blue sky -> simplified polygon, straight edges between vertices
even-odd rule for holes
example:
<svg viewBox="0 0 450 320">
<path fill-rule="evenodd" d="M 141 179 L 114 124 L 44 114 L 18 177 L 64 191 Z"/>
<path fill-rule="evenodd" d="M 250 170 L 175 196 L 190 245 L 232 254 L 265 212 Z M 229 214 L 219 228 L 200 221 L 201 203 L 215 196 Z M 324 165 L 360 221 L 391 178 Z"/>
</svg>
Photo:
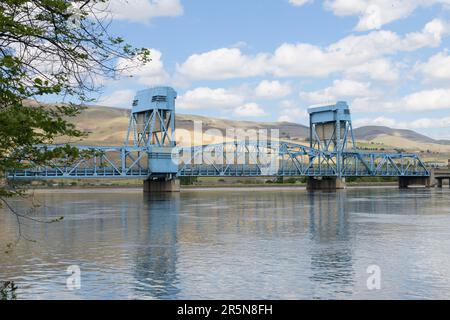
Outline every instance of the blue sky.
<svg viewBox="0 0 450 320">
<path fill-rule="evenodd" d="M 98 103 L 116 107 L 129 107 L 135 91 L 151 86 L 170 85 L 178 91 L 177 112 L 256 121 L 286 121 L 307 123 L 306 109 L 309 105 L 345 99 L 351 105 L 354 126 L 374 124 L 413 129 L 436 138 L 450 138 L 450 56 L 448 50 L 450 38 L 450 0 L 410 0 L 406 1 L 366 0 L 240 0 L 215 1 L 207 0 L 112 0 L 109 8 L 113 15 L 112 33 L 123 36 L 130 44 L 150 48 L 153 60 L 149 65 L 131 70 L 132 78 L 126 76 L 116 81 L 108 81 Z"/>
</svg>

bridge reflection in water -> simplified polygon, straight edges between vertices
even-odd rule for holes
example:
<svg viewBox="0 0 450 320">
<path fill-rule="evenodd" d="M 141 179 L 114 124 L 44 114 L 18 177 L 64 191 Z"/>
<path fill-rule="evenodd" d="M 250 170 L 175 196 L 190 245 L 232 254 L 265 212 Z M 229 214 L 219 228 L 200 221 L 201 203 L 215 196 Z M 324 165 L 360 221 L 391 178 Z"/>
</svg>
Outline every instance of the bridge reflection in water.
<svg viewBox="0 0 450 320">
<path fill-rule="evenodd" d="M 433 263 L 449 257 L 436 256 L 429 250 L 423 250 L 436 234 L 443 234 L 442 226 L 448 225 L 447 217 L 430 216 L 436 206 L 449 200 L 445 194 L 430 189 L 402 190 L 371 189 L 308 193 L 297 190 L 269 190 L 257 191 L 187 191 L 177 194 L 154 195 L 150 198 L 140 193 L 107 191 L 54 192 L 37 195 L 43 205 L 38 216 L 64 215 L 65 219 L 59 224 L 36 224 L 25 226 L 23 231 L 30 237 L 38 241 L 38 245 L 21 242 L 8 259 L 0 259 L 2 276 L 19 281 L 22 297 L 145 298 L 292 298 L 385 297 L 386 292 L 368 292 L 366 286 L 366 268 L 373 263 L 379 264 L 389 281 L 384 285 L 394 291 L 393 296 L 401 296 L 402 280 L 415 284 L 422 280 L 402 271 L 413 266 L 450 278 L 450 270 L 443 264 Z M 82 290 L 69 292 L 65 288 L 65 267 L 74 264 L 79 265 L 82 271 Z M 2 243 L 12 240 L 16 224 L 10 216 L 1 214 L 0 219 Z M 427 227 L 434 219 L 441 219 L 429 233 Z M 19 209 L 27 207 L 25 203 L 18 201 L 13 204 Z M 441 236 L 438 240 L 444 244 L 450 240 Z M 440 279 L 441 286 L 448 282 Z M 439 295 L 431 288 L 431 294 Z"/>
</svg>

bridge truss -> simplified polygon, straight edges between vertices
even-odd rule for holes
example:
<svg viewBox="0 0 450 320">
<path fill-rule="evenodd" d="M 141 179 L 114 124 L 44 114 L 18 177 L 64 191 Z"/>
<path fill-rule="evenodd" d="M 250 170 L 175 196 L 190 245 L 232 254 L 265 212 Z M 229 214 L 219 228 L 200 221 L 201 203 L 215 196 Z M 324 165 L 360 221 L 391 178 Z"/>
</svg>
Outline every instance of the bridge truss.
<svg viewBox="0 0 450 320">
<path fill-rule="evenodd" d="M 368 177 L 380 176 L 387 177 L 410 176 L 428 176 L 429 172 L 424 164 L 416 154 L 396 153 L 368 153 L 352 151 L 345 151 L 339 154 L 335 152 L 326 152 L 294 143 L 273 141 L 238 141 L 190 147 L 175 147 L 170 155 L 162 154 L 154 153 L 144 148 L 132 147 L 112 147 L 78 146 L 81 151 L 93 151 L 93 156 L 79 158 L 74 162 L 67 162 L 63 158 L 44 167 L 37 167 L 30 163 L 29 168 L 11 171 L 7 175 L 9 179 L 30 179 L 34 180 L 64 178 L 72 179 L 87 178 L 128 178 L 145 179 L 151 176 L 158 176 L 159 172 L 152 172 L 149 163 L 150 159 L 163 156 L 176 164 L 178 169 L 175 176 L 206 176 L 225 177 L 244 176 L 317 177 L 321 176 L 334 177 Z M 47 146 L 48 151 L 58 146 Z"/>
<path fill-rule="evenodd" d="M 396 177 L 416 177 L 429 176 L 429 171 L 417 155 L 401 153 L 365 153 L 357 150 L 352 128 L 349 106 L 344 102 L 328 105 L 311 107 L 308 111 L 310 115 L 310 134 L 309 147 L 291 142 L 283 142 L 276 139 L 256 141 L 240 137 L 241 141 L 234 140 L 216 144 L 188 147 L 177 147 L 175 141 L 175 107 L 176 91 L 169 87 L 158 87 L 139 91 L 133 101 L 128 130 L 123 146 L 77 146 L 83 156 L 73 162 L 62 159 L 55 160 L 42 168 L 32 163 L 24 163 L 25 168 L 7 171 L 7 179 L 26 179 L 31 180 L 65 178 L 67 179 L 110 178 L 159 179 L 171 180 L 176 177 L 213 176 L 231 177 L 235 176 L 326 177 L 362 177 L 373 176 Z M 50 150 L 61 146 L 49 145 L 41 147 Z"/>
</svg>

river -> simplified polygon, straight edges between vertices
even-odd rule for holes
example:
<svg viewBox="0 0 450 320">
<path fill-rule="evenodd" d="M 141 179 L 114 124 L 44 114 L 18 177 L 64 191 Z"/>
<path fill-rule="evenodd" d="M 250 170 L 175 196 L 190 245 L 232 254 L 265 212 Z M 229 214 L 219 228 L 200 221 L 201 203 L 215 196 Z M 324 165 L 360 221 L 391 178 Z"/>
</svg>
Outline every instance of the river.
<svg viewBox="0 0 450 320">
<path fill-rule="evenodd" d="M 417 188 L 402 190 L 388 188 L 356 188 L 333 192 L 308 193 L 303 189 L 285 188 L 187 190 L 174 194 L 147 196 L 137 189 L 48 190 L 36 192 L 32 200 L 39 205 L 32 217 L 46 219 L 64 216 L 62 221 L 48 224 L 23 220 L 21 226 L 22 235 L 32 241 L 21 239 L 9 253 L 5 253 L 7 243 L 14 241 L 18 232 L 17 220 L 4 209 L 0 209 L 0 280 L 14 280 L 18 286 L 17 299 L 354 299 L 413 299 L 450 298 L 450 190 Z M 31 208 L 31 199 L 15 199 L 10 202 L 19 213 Z M 77 273 L 76 287 L 67 285 L 68 269 Z"/>
</svg>

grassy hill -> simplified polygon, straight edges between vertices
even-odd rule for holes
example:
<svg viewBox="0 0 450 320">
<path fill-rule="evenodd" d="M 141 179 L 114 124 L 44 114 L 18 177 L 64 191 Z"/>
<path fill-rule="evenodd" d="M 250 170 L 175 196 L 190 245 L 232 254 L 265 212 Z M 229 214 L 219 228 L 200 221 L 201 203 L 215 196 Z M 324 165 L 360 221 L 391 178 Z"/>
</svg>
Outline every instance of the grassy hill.
<svg viewBox="0 0 450 320">
<path fill-rule="evenodd" d="M 401 149 L 406 151 L 422 153 L 424 158 L 428 160 L 443 159 L 448 158 L 450 151 L 450 140 L 436 140 L 411 130 L 395 129 L 383 126 L 365 126 L 353 130 L 359 147 L 367 150 L 390 151 Z M 79 128 L 90 132 L 89 136 L 81 143 L 96 145 L 122 145 L 125 137 L 129 119 L 129 110 L 99 106 L 89 106 L 75 121 Z M 195 121 L 202 121 L 203 131 L 216 129 L 224 134 L 226 129 L 231 127 L 241 129 L 279 129 L 280 137 L 284 140 L 288 140 L 304 144 L 308 138 L 309 128 L 301 124 L 286 122 L 262 122 L 242 121 L 176 113 L 177 141 L 182 141 L 181 136 L 183 129 L 192 133 Z M 206 143 L 218 142 L 216 134 L 206 134 Z"/>
<path fill-rule="evenodd" d="M 441 143 L 431 138 L 411 130 L 399 129 L 393 129 L 388 127 L 382 126 L 363 126 L 365 127 L 356 128 L 354 131 L 355 135 L 360 139 L 364 140 L 369 141 L 373 140 L 385 135 L 395 137 L 399 137 L 413 141 L 423 143 Z"/>
</svg>

